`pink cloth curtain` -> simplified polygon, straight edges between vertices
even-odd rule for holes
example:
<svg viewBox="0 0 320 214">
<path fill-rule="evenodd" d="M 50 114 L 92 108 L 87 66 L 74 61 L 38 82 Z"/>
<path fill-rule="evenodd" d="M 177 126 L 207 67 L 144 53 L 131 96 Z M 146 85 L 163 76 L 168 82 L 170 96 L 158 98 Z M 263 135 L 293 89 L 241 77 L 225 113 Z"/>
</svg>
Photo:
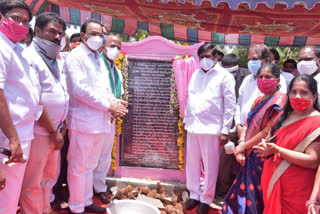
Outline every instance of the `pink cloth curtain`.
<svg viewBox="0 0 320 214">
<path fill-rule="evenodd" d="M 184 118 L 184 112 L 186 104 L 187 95 L 188 89 L 188 85 L 190 81 L 192 75 L 195 70 L 198 69 L 199 65 L 195 59 L 194 57 L 192 57 L 182 60 L 177 60 L 173 61 L 173 68 L 176 82 L 177 92 L 180 107 L 182 118 Z"/>
</svg>

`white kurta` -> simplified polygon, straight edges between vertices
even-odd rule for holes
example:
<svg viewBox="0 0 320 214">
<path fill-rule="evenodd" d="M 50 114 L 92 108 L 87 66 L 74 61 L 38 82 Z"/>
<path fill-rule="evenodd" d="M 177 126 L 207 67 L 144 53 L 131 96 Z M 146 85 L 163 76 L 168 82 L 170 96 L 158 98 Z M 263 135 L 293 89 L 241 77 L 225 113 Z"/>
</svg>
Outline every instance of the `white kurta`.
<svg viewBox="0 0 320 214">
<path fill-rule="evenodd" d="M 115 129 L 115 122 L 117 121 L 113 121 L 111 125 L 111 132 L 106 134 L 105 144 L 103 145 L 100 157 L 99 158 L 98 166 L 94 169 L 93 174 L 93 187 L 95 192 L 98 193 L 105 192 L 107 191 L 106 180 L 106 176 L 111 164 L 111 155 L 114 141 Z M 111 70 L 111 74 L 113 82 L 114 88 L 115 86 L 114 90 L 116 90 L 116 86 L 114 70 L 115 65 L 114 63 L 112 67 L 108 60 L 109 66 Z M 116 72 L 117 72 L 121 82 L 122 83 L 123 79 L 121 72 L 118 68 L 116 68 Z M 124 93 L 123 85 L 121 84 L 121 90 L 120 95 L 123 95 Z M 110 80 L 108 78 L 106 81 Z"/>
<path fill-rule="evenodd" d="M 0 53 L 0 87 L 4 92 L 9 109 L 10 116 L 17 131 L 24 154 L 27 158 L 29 155 L 30 143 L 33 138 L 33 132 L 34 122 L 41 114 L 41 108 L 39 105 L 39 99 L 40 87 L 37 80 L 35 72 L 29 65 L 22 55 L 23 48 L 13 43 L 9 40 L 0 32 L 0 42 L 1 46 Z M 0 154 L 0 167 L 4 172 L 6 176 L 6 187 L 0 191 L 0 213 L 5 214 L 15 214 L 16 212 L 21 189 L 22 181 L 25 170 L 26 164 L 15 164 L 12 166 L 8 166 L 2 163 L 6 156 Z M 0 146 L 8 148 L 8 140 L 0 129 Z"/>
<path fill-rule="evenodd" d="M 215 67 L 206 73 L 200 69 L 194 72 L 191 78 L 188 88 L 188 95 L 185 113 L 184 124 L 185 122 L 185 128 L 188 132 L 202 134 L 212 134 L 217 135 L 221 133 L 228 134 L 233 118 L 236 100 L 235 93 L 235 81 L 233 75 L 217 64 Z"/>
<path fill-rule="evenodd" d="M 214 200 L 216 182 L 218 175 L 221 147 L 219 143 L 219 134 L 228 134 L 232 121 L 236 103 L 235 88 L 235 81 L 233 75 L 217 64 L 214 68 L 205 73 L 202 69 L 195 71 L 191 78 L 188 89 L 188 95 L 184 121 L 187 132 L 187 149 L 186 172 L 187 187 L 190 192 L 190 198 L 197 200 L 203 203 L 209 204 Z M 201 190 L 200 183 L 200 171 L 201 161 L 203 162 L 205 177 L 204 187 Z"/>
<path fill-rule="evenodd" d="M 37 214 L 46 213 L 50 213 L 50 205 L 49 196 L 51 185 L 56 174 L 58 161 L 57 160 L 59 152 L 60 151 L 54 150 L 54 143 L 49 136 L 49 133 L 46 128 L 41 126 L 36 122 L 34 131 L 36 136 L 31 145 L 31 151 L 24 178 L 20 199 L 21 213 L 24 214 L 32 213 Z M 69 96 L 67 92 L 65 76 L 60 66 L 58 79 L 53 75 L 46 64 L 37 52 L 34 46 L 36 44 L 32 43 L 23 53 L 23 54 L 30 64 L 36 71 L 38 75 L 41 88 L 41 94 L 40 99 L 50 117 L 57 127 L 62 124 L 66 117 L 68 112 L 69 100 Z"/>
<path fill-rule="evenodd" d="M 255 99 L 264 94 L 258 89 L 257 85 L 257 81 L 252 74 L 246 77 L 243 81 L 240 87 L 239 92 L 239 96 L 236 108 L 235 117 L 234 115 L 235 124 L 238 125 L 240 124 L 244 125 L 247 119 L 247 116 L 250 111 L 250 110 Z M 281 84 L 280 90 L 283 94 L 287 92 L 287 87 L 285 79 L 281 74 L 280 76 L 280 86 Z"/>
<path fill-rule="evenodd" d="M 68 181 L 70 193 L 69 206 L 72 212 L 78 213 L 83 212 L 84 207 L 92 204 L 93 186 L 93 170 L 97 167 L 102 148 L 105 143 L 107 135 L 111 130 L 111 113 L 108 111 L 111 103 L 115 98 L 112 94 L 110 89 L 107 70 L 98 52 L 92 52 L 83 44 L 71 51 L 68 56 L 65 63 L 68 87 L 70 98 L 70 109 L 68 117 L 69 127 L 69 135 L 70 143 L 67 157 L 68 163 Z"/>
</svg>

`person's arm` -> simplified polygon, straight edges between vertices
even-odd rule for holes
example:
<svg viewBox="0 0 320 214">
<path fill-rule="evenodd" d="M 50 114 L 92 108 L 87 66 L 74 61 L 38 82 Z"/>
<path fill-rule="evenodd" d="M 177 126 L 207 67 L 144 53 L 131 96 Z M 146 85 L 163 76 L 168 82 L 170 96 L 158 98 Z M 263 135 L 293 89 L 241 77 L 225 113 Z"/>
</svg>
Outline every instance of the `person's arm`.
<svg viewBox="0 0 320 214">
<path fill-rule="evenodd" d="M 307 201 L 308 209 L 308 214 L 317 214 L 317 212 L 320 207 L 318 203 L 318 199 L 320 184 L 320 166 L 318 166 L 318 168 L 315 179 L 312 192 L 308 202 Z"/>
<path fill-rule="evenodd" d="M 236 104 L 235 85 L 235 81 L 233 77 L 234 76 L 228 75 L 224 78 L 222 85 L 222 89 L 221 93 L 223 94 L 223 103 L 224 109 L 223 120 L 223 124 L 220 137 L 219 136 L 219 141 L 222 145 L 223 144 L 227 143 L 228 139 L 229 131 L 232 124 Z"/>
<path fill-rule="evenodd" d="M 244 151 L 248 149 L 251 149 L 252 147 L 257 145 L 264 139 L 269 135 L 271 128 L 274 123 L 274 121 L 277 117 L 279 113 L 279 111 L 275 110 L 272 114 L 270 118 L 265 126 L 263 130 L 262 130 L 252 138 L 245 142 L 243 137 L 239 139 L 243 139 L 242 140 L 236 148 L 236 154 L 237 154 Z"/>
<path fill-rule="evenodd" d="M 239 91 L 239 95 L 236 106 L 234 118 L 236 129 L 238 137 L 239 139 L 244 131 L 243 128 L 244 123 L 243 125 L 241 122 L 241 106 L 243 98 L 243 95 L 244 87 L 247 81 L 247 78 L 245 78 L 240 86 Z"/>
<path fill-rule="evenodd" d="M 6 177 L 2 169 L 0 167 L 0 190 L 4 189 L 6 184 Z"/>
<path fill-rule="evenodd" d="M 49 133 L 50 137 L 55 143 L 55 150 L 59 150 L 62 148 L 64 141 L 62 134 L 60 132 L 60 127 L 56 126 L 56 125 L 51 118 L 49 114 L 43 105 L 41 103 L 39 104 L 43 106 L 43 110 L 41 115 L 38 121 L 39 125 L 45 128 L 46 128 Z"/>
<path fill-rule="evenodd" d="M 90 89 L 87 83 L 87 79 L 83 70 L 80 63 L 81 58 L 69 57 L 68 56 L 66 64 L 67 78 L 69 83 L 69 87 L 71 87 L 73 95 L 78 101 L 82 102 L 91 107 L 105 112 L 109 111 L 118 114 L 123 115 L 127 113 L 127 109 L 125 105 L 128 104 L 121 100 L 116 100 L 114 96 L 113 96 L 111 92 L 108 94 L 102 95 L 91 90 Z"/>
<path fill-rule="evenodd" d="M 12 120 L 4 93 L 3 89 L 0 89 L 0 119 L 1 117 L 0 124 L 0 128 L 9 141 L 9 147 L 12 154 L 11 155 L 9 159 L 6 163 L 7 164 L 14 162 L 21 162 L 23 159 L 23 152 L 21 147 L 19 138 L 15 127 Z"/>
<path fill-rule="evenodd" d="M 293 150 L 286 149 L 278 146 L 274 147 L 276 148 L 276 153 L 280 154 L 280 157 L 285 160 L 301 167 L 314 169 L 318 167 L 319 165 L 319 161 L 320 147 L 320 143 L 312 143 L 311 145 L 307 147 L 305 153 L 293 151 Z M 271 144 L 273 146 L 277 145 L 273 143 L 267 143 L 267 146 Z"/>
<path fill-rule="evenodd" d="M 314 169 L 318 167 L 320 162 L 320 158 L 319 153 L 320 155 L 320 143 L 316 142 L 308 146 L 304 153 L 295 151 L 289 149 L 283 148 L 274 143 L 270 143 L 268 142 L 266 143 L 261 143 L 253 148 L 257 150 L 257 152 L 259 157 L 267 157 L 271 155 L 278 154 L 279 154 L 282 159 L 286 160 L 291 163 L 301 167 Z"/>
</svg>

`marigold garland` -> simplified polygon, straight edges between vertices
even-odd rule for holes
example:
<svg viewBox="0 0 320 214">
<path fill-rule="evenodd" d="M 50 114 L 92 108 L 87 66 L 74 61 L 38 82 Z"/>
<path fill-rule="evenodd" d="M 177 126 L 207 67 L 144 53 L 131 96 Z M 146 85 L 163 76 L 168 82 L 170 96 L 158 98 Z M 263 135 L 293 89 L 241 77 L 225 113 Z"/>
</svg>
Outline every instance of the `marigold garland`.
<svg viewBox="0 0 320 214">
<path fill-rule="evenodd" d="M 121 70 L 123 78 L 123 80 L 122 85 L 124 90 L 124 94 L 122 95 L 122 99 L 126 101 L 128 101 L 128 61 L 126 53 L 122 52 L 121 52 L 117 60 L 115 60 L 116 65 L 119 70 Z M 121 117 L 117 117 L 115 123 L 115 133 L 112 151 L 111 157 L 112 156 L 111 164 L 113 172 L 114 170 L 115 172 L 117 168 L 116 161 L 116 154 L 117 140 L 120 135 L 121 135 L 122 131 L 122 124 L 123 120 Z"/>
</svg>

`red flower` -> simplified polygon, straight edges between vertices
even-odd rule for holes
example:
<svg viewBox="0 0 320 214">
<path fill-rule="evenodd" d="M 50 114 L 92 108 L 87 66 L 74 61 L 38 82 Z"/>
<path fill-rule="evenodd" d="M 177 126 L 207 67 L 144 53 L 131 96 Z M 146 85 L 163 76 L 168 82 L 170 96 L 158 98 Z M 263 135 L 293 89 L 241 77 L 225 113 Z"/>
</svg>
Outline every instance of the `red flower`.
<svg viewBox="0 0 320 214">
<path fill-rule="evenodd" d="M 249 187 L 250 190 L 254 190 L 254 185 L 252 184 L 250 184 Z"/>
<path fill-rule="evenodd" d="M 243 184 L 241 184 L 240 187 L 241 190 L 244 190 L 245 189 L 245 185 Z"/>
</svg>

